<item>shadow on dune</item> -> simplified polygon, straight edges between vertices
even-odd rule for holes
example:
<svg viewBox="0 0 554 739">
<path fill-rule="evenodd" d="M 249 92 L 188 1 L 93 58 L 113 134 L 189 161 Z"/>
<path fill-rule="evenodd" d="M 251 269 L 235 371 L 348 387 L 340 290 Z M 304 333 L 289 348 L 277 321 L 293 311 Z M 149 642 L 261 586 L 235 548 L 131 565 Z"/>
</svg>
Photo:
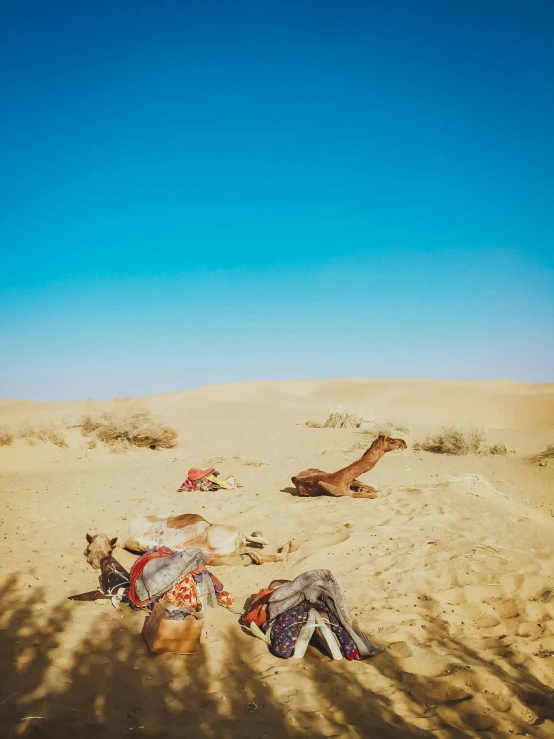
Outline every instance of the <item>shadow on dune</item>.
<svg viewBox="0 0 554 739">
<path fill-rule="evenodd" d="M 474 736 L 474 729 L 456 730 L 435 718 L 437 706 L 426 702 L 425 695 L 429 680 L 406 673 L 400 662 L 387 652 L 371 661 L 371 672 L 390 687 L 375 693 L 362 685 L 366 663 L 333 662 L 312 648 L 302 662 L 272 660 L 265 671 L 251 643 L 229 629 L 228 638 L 203 647 L 197 656 L 149 655 L 139 633 L 143 615 L 115 611 L 109 604 L 101 608 L 83 637 L 72 643 L 69 624 L 79 618 L 78 608 L 95 609 L 95 605 L 62 602 L 47 612 L 36 610 L 45 593 L 38 587 L 27 593 L 17 575 L 3 582 L 0 596 L 1 632 L 0 724 L 6 737 L 24 736 L 97 738 L 133 735 L 163 738 L 194 736 L 222 739 L 275 739 L 279 737 L 352 736 L 399 738 L 433 735 L 434 721 L 444 729 L 440 737 Z M 487 663 L 486 667 L 511 685 L 521 699 L 531 703 L 544 719 L 548 711 L 548 689 L 518 664 L 504 671 Z M 450 635 L 440 621 L 429 614 L 427 622 L 431 637 L 449 650 L 455 662 L 480 663 L 480 656 Z M 54 658 L 52 652 L 68 638 L 66 657 Z M 454 713 L 470 703 L 471 699 L 450 704 Z M 209 661 L 214 649 L 223 652 L 224 661 Z M 513 728 L 529 731 L 529 723 L 523 723 Z"/>
<path fill-rule="evenodd" d="M 549 652 L 541 656 L 524 653 L 514 648 L 514 637 L 510 637 L 505 626 L 499 630 L 506 632 L 483 636 L 488 654 L 487 658 L 474 646 L 470 646 L 454 635 L 448 623 L 435 614 L 440 610 L 440 603 L 427 595 L 423 601 L 426 612 L 424 628 L 430 641 L 438 646 L 442 652 L 447 654 L 451 662 L 450 673 L 463 670 L 468 677 L 467 690 L 469 696 L 463 714 L 465 722 L 471 726 L 474 698 L 481 697 L 504 713 L 509 702 L 513 710 L 510 719 L 512 734 L 532 735 L 532 726 L 540 727 L 546 720 L 554 721 L 554 689 L 532 671 L 541 672 L 535 668 Z M 479 728 L 480 722 L 478 718 L 473 728 Z M 484 713 L 477 708 L 476 716 Z"/>
</svg>

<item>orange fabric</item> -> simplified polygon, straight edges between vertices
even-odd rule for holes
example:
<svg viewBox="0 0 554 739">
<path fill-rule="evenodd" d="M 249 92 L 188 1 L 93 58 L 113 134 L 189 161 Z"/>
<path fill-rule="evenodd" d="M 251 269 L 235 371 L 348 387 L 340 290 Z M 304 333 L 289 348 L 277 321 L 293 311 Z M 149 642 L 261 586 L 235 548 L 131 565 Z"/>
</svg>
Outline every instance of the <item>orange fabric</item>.
<svg viewBox="0 0 554 739">
<path fill-rule="evenodd" d="M 248 612 L 243 616 L 242 620 L 245 625 L 248 626 L 253 622 L 260 627 L 267 622 L 267 603 L 268 605 L 270 595 L 274 592 L 275 588 L 270 588 L 266 589 L 261 589 L 256 595 Z"/>
<path fill-rule="evenodd" d="M 211 473 L 215 472 L 215 468 L 208 468 L 205 470 L 201 470 L 193 468 L 188 471 L 188 479 L 194 482 L 200 480 L 204 478 Z"/>
</svg>

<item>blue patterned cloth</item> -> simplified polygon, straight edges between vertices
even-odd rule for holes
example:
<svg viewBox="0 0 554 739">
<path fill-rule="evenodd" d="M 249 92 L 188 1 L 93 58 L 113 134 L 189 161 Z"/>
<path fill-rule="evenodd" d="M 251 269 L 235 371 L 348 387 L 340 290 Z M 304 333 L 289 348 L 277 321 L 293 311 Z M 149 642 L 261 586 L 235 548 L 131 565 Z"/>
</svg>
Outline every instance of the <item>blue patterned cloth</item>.
<svg viewBox="0 0 554 739">
<path fill-rule="evenodd" d="M 305 624 L 310 610 L 314 607 L 321 614 L 337 637 L 340 645 L 343 656 L 350 660 L 360 660 L 358 649 L 352 639 L 329 608 L 321 602 L 311 603 L 303 601 L 280 615 L 273 621 L 271 632 L 271 650 L 276 656 L 286 659 L 293 655 L 297 640 L 301 630 Z"/>
</svg>

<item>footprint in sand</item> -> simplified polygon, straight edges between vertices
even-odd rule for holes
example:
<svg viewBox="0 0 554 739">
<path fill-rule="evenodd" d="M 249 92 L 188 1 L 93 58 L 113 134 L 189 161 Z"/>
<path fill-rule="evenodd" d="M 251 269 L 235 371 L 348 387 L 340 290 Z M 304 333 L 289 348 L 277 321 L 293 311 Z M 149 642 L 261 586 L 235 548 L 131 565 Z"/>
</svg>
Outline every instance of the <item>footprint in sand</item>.
<svg viewBox="0 0 554 739">
<path fill-rule="evenodd" d="M 520 608 L 515 600 L 510 599 L 502 602 L 492 603 L 494 609 L 498 616 L 503 619 L 511 619 L 516 617 L 520 615 Z"/>
<path fill-rule="evenodd" d="M 523 621 L 518 625 L 517 630 L 517 635 L 524 638 L 528 638 L 531 637 L 536 638 L 545 634 L 546 630 L 545 626 L 537 622 Z"/>
<path fill-rule="evenodd" d="M 451 679 L 453 683 L 459 687 L 472 693 L 482 693 L 500 695 L 504 695 L 507 691 L 506 686 L 503 681 L 490 673 L 486 672 L 482 667 L 477 668 L 471 668 L 456 672 Z"/>
<path fill-rule="evenodd" d="M 410 694 L 417 702 L 424 704 L 440 704 L 457 702 L 471 699 L 472 695 L 467 691 L 452 684 L 452 682 L 446 678 L 426 678 L 422 681 L 409 686 Z"/>
<path fill-rule="evenodd" d="M 508 697 L 499 695 L 488 694 L 486 698 L 488 705 L 494 710 L 500 712 L 506 712 L 512 710 L 513 703 Z"/>
<path fill-rule="evenodd" d="M 554 636 L 549 635 L 540 638 L 537 642 L 535 646 L 535 655 L 545 658 L 554 656 Z"/>
<path fill-rule="evenodd" d="M 476 620 L 474 625 L 479 629 L 487 629 L 492 628 L 497 626 L 501 623 L 498 618 L 490 617 L 484 617 Z"/>
<path fill-rule="evenodd" d="M 526 604 L 526 616 L 528 621 L 535 621 L 538 623 L 546 623 L 548 628 L 554 628 L 554 624 L 547 623 L 553 620 L 554 614 L 554 609 L 550 604 L 546 605 L 539 601 L 528 601 Z"/>
<path fill-rule="evenodd" d="M 301 555 L 297 562 L 300 563 L 304 561 L 315 552 L 323 549 L 327 549 L 345 542 L 350 538 L 350 533 L 343 531 L 339 531 L 335 533 L 325 534 L 309 540 L 302 543 L 299 549 Z"/>
<path fill-rule="evenodd" d="M 545 603 L 550 601 L 553 595 L 553 584 L 551 580 L 541 575 L 529 575 L 524 578 L 518 590 L 519 595 L 523 598 L 530 600 L 537 601 Z"/>
<path fill-rule="evenodd" d="M 457 705 L 453 706 L 438 706 L 437 713 L 443 722 L 457 729 L 467 732 L 468 728 L 477 731 L 484 731 L 492 729 L 498 725 L 498 721 L 492 716 L 485 713 L 479 713 L 472 709 Z"/>
<path fill-rule="evenodd" d="M 411 652 L 410 656 L 404 658 L 399 656 L 395 657 L 402 672 L 411 674 L 421 677 L 436 677 L 444 673 L 448 668 L 449 664 L 446 658 L 433 652 L 429 649 L 418 647 L 413 645 L 409 648 Z"/>
<path fill-rule="evenodd" d="M 317 549 L 335 546 L 344 542 L 350 538 L 350 533 L 343 531 L 338 531 L 338 532 L 320 536 L 307 542 L 309 546 Z"/>
<path fill-rule="evenodd" d="M 408 644 L 405 641 L 391 642 L 386 648 L 389 654 L 397 658 L 406 658 L 411 657 L 413 653 Z"/>
<path fill-rule="evenodd" d="M 468 604 L 464 606 L 462 611 L 464 618 L 474 621 L 485 617 L 486 613 L 482 605 Z"/>
</svg>

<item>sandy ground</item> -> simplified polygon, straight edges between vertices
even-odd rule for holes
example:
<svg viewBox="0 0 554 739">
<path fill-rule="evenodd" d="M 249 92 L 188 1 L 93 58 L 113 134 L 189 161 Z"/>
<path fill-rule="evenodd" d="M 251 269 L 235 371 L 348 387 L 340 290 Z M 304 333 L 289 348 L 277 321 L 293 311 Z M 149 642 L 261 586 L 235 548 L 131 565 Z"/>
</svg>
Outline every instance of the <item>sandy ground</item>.
<svg viewBox="0 0 554 739">
<path fill-rule="evenodd" d="M 554 460 L 543 467 L 529 458 L 554 443 L 554 385 L 530 385 L 512 382 L 334 381 L 234 384 L 140 399 L 180 430 L 179 446 L 175 450 L 113 453 L 102 447 L 90 450 L 77 428 L 68 431 L 69 449 L 20 441 L 0 449 L 2 507 L 0 575 L 0 717 L 2 736 L 93 737 L 226 737 L 255 739 L 285 737 L 463 737 L 554 736 Z M 200 653 L 195 656 L 149 655 L 140 635 L 144 614 L 67 600 L 66 596 L 95 588 L 97 576 L 84 559 L 85 532 L 121 534 L 133 516 L 151 513 L 175 514 L 197 512 L 214 522 L 232 522 L 248 533 L 258 528 L 275 546 L 293 537 L 300 547 L 287 563 L 213 568 L 241 609 L 249 597 L 276 577 L 291 578 L 310 568 L 329 568 L 340 581 L 359 624 L 385 652 L 362 663 L 334 662 L 312 646 L 303 660 L 279 660 L 240 626 L 238 616 L 222 608 L 210 611 Z M 387 455 L 364 478 L 382 491 L 378 500 L 300 499 L 293 494 L 290 476 L 312 465 L 331 471 L 358 457 L 361 434 L 357 430 L 311 429 L 300 424 L 309 419 L 324 420 L 331 404 L 341 404 L 407 425 L 409 444 L 445 422 L 483 426 L 491 443 L 503 441 L 516 453 L 507 457 L 449 457 L 411 450 Z M 1 401 L 0 426 L 17 428 L 24 423 L 71 422 L 85 404 Z M 176 493 L 190 466 L 206 466 L 212 459 L 222 475 L 234 474 L 245 487 L 234 492 Z M 128 566 L 134 557 L 118 548 L 113 554 Z"/>
</svg>

